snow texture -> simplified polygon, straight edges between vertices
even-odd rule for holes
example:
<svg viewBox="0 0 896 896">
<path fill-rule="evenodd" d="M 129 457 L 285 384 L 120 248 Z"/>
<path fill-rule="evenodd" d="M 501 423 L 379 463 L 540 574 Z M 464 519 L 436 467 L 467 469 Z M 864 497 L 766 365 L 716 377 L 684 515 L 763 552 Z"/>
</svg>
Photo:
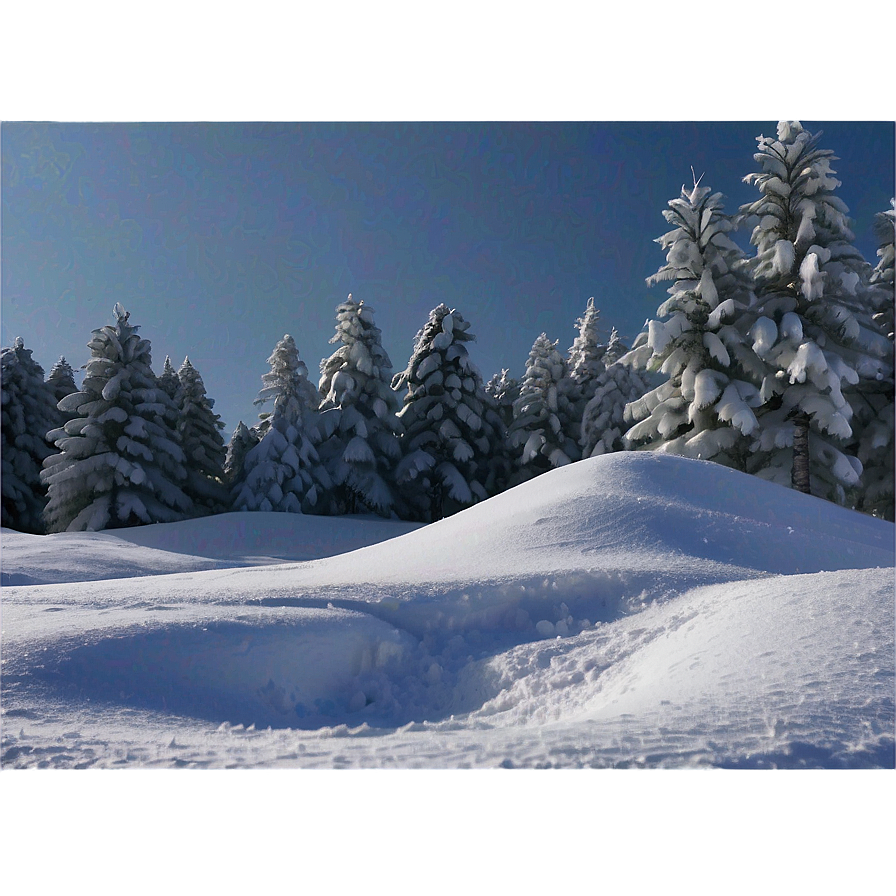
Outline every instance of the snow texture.
<svg viewBox="0 0 896 896">
<path fill-rule="evenodd" d="M 565 466 L 439 522 L 370 546 L 311 562 L 3 587 L 4 637 L 1 764 L 6 767 L 634 767 L 823 768 L 894 767 L 893 525 L 713 464 L 648 452 L 622 452 Z M 83 549 L 107 555 L 113 539 L 143 537 L 157 547 L 195 551 L 204 538 L 206 555 L 225 565 L 232 556 L 234 524 L 255 523 L 255 544 L 262 547 L 284 515 L 246 514 L 90 535 L 17 536 L 15 568 L 36 582 L 57 580 L 53 546 L 78 538 Z M 311 535 L 345 521 L 293 516 Z M 136 562 L 168 572 L 167 560 L 145 547 Z"/>
</svg>

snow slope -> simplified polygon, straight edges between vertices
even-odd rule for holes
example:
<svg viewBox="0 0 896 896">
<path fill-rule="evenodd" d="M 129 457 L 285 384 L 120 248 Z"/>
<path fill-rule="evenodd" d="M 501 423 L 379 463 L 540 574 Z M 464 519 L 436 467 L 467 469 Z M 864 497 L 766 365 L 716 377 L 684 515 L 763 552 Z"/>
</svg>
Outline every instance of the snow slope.
<svg viewBox="0 0 896 896">
<path fill-rule="evenodd" d="M 299 517 L 306 542 L 335 547 L 343 525 L 347 552 L 301 562 L 245 567 L 289 552 L 278 514 L 232 515 L 113 534 L 79 535 L 101 582 L 58 581 L 62 566 L 53 556 L 68 536 L 14 537 L 14 568 L 9 567 L 4 531 L 3 573 L 53 583 L 3 587 L 2 764 L 8 766 L 181 766 L 426 767 L 565 766 L 892 767 L 894 763 L 894 526 L 708 463 L 649 453 L 620 453 L 565 466 L 433 525 L 416 528 L 368 520 Z M 120 547 L 124 536 L 145 550 L 129 568 Z M 117 554 L 114 578 L 105 578 L 105 550 Z M 255 525 L 255 541 L 234 534 L 244 520 Z M 351 551 L 395 531 L 405 534 Z M 314 552 L 300 543 L 295 558 Z M 199 569 L 197 556 L 217 568 Z"/>
</svg>

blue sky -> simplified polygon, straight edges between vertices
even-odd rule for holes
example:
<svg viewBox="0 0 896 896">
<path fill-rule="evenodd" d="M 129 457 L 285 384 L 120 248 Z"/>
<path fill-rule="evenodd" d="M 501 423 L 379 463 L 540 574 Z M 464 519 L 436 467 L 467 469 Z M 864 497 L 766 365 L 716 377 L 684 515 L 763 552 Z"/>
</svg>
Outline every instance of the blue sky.
<svg viewBox="0 0 896 896">
<path fill-rule="evenodd" d="M 90 331 L 112 321 L 112 305 L 121 301 L 152 345 L 154 366 L 160 372 L 166 353 L 178 367 L 186 354 L 199 370 L 229 433 L 238 420 L 254 423 L 259 409 L 253 406 L 271 349 L 284 333 L 292 334 L 315 382 L 320 360 L 331 352 L 336 306 L 349 292 L 373 306 L 396 373 L 406 365 L 414 335 L 440 301 L 462 311 L 477 338 L 470 351 L 485 380 L 504 366 L 520 377 L 532 342 L 543 330 L 565 350 L 576 336 L 575 321 L 593 294 L 607 330 L 614 325 L 629 343 L 666 294 L 643 283 L 665 260 L 654 240 L 667 229 L 661 211 L 695 172 L 725 196 L 729 212 L 756 195 L 741 179 L 754 168 L 755 137 L 775 132 L 775 121 L 756 122 L 577 123 L 133 124 L 13 123 L 2 125 L 2 345 L 20 335 L 47 372 L 61 354 L 77 369 L 88 360 Z M 862 253 L 875 263 L 874 214 L 887 208 L 894 191 L 894 124 L 803 121 L 840 159 L 835 164 Z"/>
</svg>

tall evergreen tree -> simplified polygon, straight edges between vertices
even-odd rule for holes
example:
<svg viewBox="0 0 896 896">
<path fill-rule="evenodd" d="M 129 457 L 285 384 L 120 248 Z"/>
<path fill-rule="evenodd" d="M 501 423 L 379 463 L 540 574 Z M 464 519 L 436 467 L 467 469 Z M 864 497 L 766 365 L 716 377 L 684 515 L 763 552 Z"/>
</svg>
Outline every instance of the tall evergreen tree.
<svg viewBox="0 0 896 896">
<path fill-rule="evenodd" d="M 509 429 L 508 441 L 510 449 L 514 454 L 517 469 L 511 481 L 519 483 L 552 469 L 569 463 L 580 457 L 580 447 L 574 443 L 569 435 L 573 428 L 571 422 L 576 412 L 572 381 L 569 377 L 566 361 L 557 349 L 557 341 L 551 341 L 544 332 L 535 340 L 528 359 L 519 397 L 514 404 L 514 418 Z"/>
<path fill-rule="evenodd" d="M 834 192 L 840 184 L 832 170 L 833 152 L 817 148 L 820 135 L 812 135 L 797 122 L 779 122 L 776 138 L 759 137 L 755 158 L 761 169 L 744 179 L 758 188 L 761 197 L 741 209 L 742 218 L 756 220 L 751 239 L 757 254 L 751 262 L 758 303 L 745 320 L 753 322 L 749 332 L 755 351 L 768 366 L 761 383 L 760 433 L 757 450 L 747 470 L 768 479 L 842 503 L 859 482 L 861 462 L 844 451 L 852 434 L 850 423 L 854 411 L 844 392 L 862 380 L 873 382 L 886 375 L 893 349 L 871 318 L 865 263 L 853 242 L 845 205 Z"/>
<path fill-rule="evenodd" d="M 293 338 L 287 334 L 278 343 L 268 361 L 272 369 L 262 377 L 263 387 L 256 400 L 257 405 L 273 400 L 274 406 L 260 441 L 245 456 L 243 478 L 232 507 L 238 511 L 327 512 L 330 506 L 329 495 L 331 483 L 315 447 L 316 430 L 314 416 L 319 404 L 317 392 L 307 378 L 307 367 L 301 360 Z"/>
<path fill-rule="evenodd" d="M 663 214 L 672 229 L 657 240 L 666 253 L 667 263 L 646 282 L 651 285 L 672 279 L 668 299 L 658 307 L 657 320 L 650 320 L 646 344 L 629 355 L 631 365 L 663 374 L 668 379 L 627 406 L 626 419 L 633 424 L 625 436 L 634 445 L 689 457 L 710 460 L 743 470 L 758 423 L 753 410 L 760 402 L 754 376 L 763 369 L 760 361 L 749 353 L 742 333 L 733 324 L 753 300 L 748 278 L 743 271 L 743 252 L 727 237 L 734 224 L 723 212 L 722 195 L 696 183 L 691 190 L 682 187 L 681 196 L 669 202 Z"/>
<path fill-rule="evenodd" d="M 77 416 L 49 434 L 60 452 L 45 459 L 42 479 L 48 486 L 48 501 L 45 517 L 49 531 L 90 531 L 151 523 L 181 520 L 191 513 L 192 505 L 182 488 L 186 475 L 183 452 L 176 429 L 177 411 L 151 371 L 151 342 L 140 337 L 121 304 L 115 304 L 115 325 L 96 329 L 88 346 L 91 352 L 80 391 L 61 399 L 59 410 L 75 412 Z"/>
<path fill-rule="evenodd" d="M 395 505 L 394 472 L 401 455 L 399 436 L 402 429 L 396 415 L 401 401 L 391 386 L 392 364 L 381 343 L 381 331 L 375 326 L 373 308 L 349 297 L 337 307 L 336 333 L 329 342 L 340 346 L 330 357 L 322 361 L 319 391 L 322 399 L 320 418 L 321 437 L 320 454 L 335 488 L 338 512 L 355 513 L 372 511 L 388 517 Z"/>
<path fill-rule="evenodd" d="M 599 330 L 600 313 L 591 297 L 588 301 L 584 315 L 576 320 L 580 331 L 569 350 L 568 359 L 569 376 L 572 381 L 571 397 L 574 403 L 573 420 L 573 428 L 568 434 L 574 441 L 579 442 L 581 435 L 581 422 L 585 407 L 593 396 L 597 385 L 597 379 L 604 370 L 603 357 L 607 346 L 601 341 Z"/>
<path fill-rule="evenodd" d="M 410 515 L 425 521 L 431 521 L 488 497 L 495 485 L 489 480 L 493 473 L 491 459 L 500 447 L 501 423 L 485 391 L 480 374 L 469 358 L 466 343 L 474 339 L 462 314 L 441 304 L 431 312 L 426 325 L 418 332 L 407 368 L 393 378 L 393 389 L 406 391 L 398 417 L 404 429 L 403 456 L 396 469 L 396 479 L 402 490 Z"/>
<path fill-rule="evenodd" d="M 195 512 L 200 515 L 221 513 L 225 511 L 229 502 L 224 484 L 224 464 L 226 452 L 221 431 L 225 426 L 213 409 L 215 400 L 208 398 L 202 378 L 187 357 L 178 372 L 180 407 L 177 427 L 185 457 L 187 476 L 183 489 L 193 503 Z"/>
<path fill-rule="evenodd" d="M 879 381 L 860 380 L 859 384 L 846 392 L 854 412 L 851 423 L 854 435 L 851 445 L 863 467 L 856 503 L 859 510 L 890 520 L 894 520 L 894 494 L 896 487 L 894 472 L 894 431 L 896 427 L 896 413 L 894 409 L 894 373 L 892 367 Z M 880 241 L 879 260 L 869 280 L 874 321 L 892 344 L 894 340 L 894 235 L 896 220 L 896 204 L 891 199 L 891 209 L 878 214 L 875 227 Z"/>
<path fill-rule="evenodd" d="M 581 439 L 583 457 L 590 457 L 630 449 L 631 445 L 625 434 L 629 427 L 625 420 L 625 408 L 648 392 L 649 386 L 642 376 L 628 365 L 619 361 L 628 352 L 614 327 L 602 359 L 606 366 L 597 379 L 594 393 L 583 413 Z"/>
<path fill-rule="evenodd" d="M 32 351 L 25 348 L 22 338 L 16 338 L 13 347 L 3 348 L 0 358 L 0 385 L 2 389 L 2 416 L 0 422 L 0 483 L 2 487 L 2 526 L 37 534 L 44 532 L 42 514 L 46 501 L 46 490 L 40 479 L 42 462 L 53 452 L 46 435 L 59 423 L 55 398 L 51 387 L 44 383 L 44 369 L 32 359 Z"/>
</svg>

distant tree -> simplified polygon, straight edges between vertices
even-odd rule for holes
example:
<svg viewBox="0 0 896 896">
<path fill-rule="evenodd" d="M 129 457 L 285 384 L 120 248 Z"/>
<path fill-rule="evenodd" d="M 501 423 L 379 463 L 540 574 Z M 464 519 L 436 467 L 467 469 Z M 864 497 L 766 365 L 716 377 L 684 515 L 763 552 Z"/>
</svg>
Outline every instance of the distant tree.
<svg viewBox="0 0 896 896">
<path fill-rule="evenodd" d="M 760 436 L 748 472 L 843 504 L 859 483 L 861 463 L 848 452 L 853 410 L 845 392 L 862 381 L 874 382 L 885 376 L 892 363 L 892 346 L 873 321 L 867 287 L 867 265 L 854 245 L 845 205 L 834 192 L 841 183 L 834 176 L 832 151 L 818 149 L 820 134 L 812 135 L 797 122 L 781 121 L 775 137 L 758 137 L 758 171 L 744 178 L 759 189 L 760 198 L 741 208 L 742 218 L 756 221 L 751 240 L 757 251 L 751 262 L 758 302 L 747 317 L 754 351 L 768 366 L 761 383 Z"/>
<path fill-rule="evenodd" d="M 580 449 L 568 435 L 573 429 L 571 422 L 575 413 L 575 405 L 572 381 L 569 377 L 566 361 L 557 349 L 557 341 L 552 341 L 542 333 L 535 341 L 527 361 L 519 397 L 514 404 L 514 418 L 509 429 L 508 443 L 515 457 L 516 469 L 512 482 L 519 483 L 554 468 L 567 464 L 580 457 Z"/>
<path fill-rule="evenodd" d="M 572 428 L 568 434 L 572 440 L 578 444 L 581 437 L 581 423 L 585 407 L 594 395 L 598 378 L 604 370 L 603 358 L 606 346 L 601 340 L 599 331 L 600 311 L 595 306 L 593 296 L 588 301 L 584 315 L 577 319 L 578 334 L 569 350 L 567 366 L 572 384 L 570 395 L 574 408 L 572 415 Z"/>
<path fill-rule="evenodd" d="M 178 395 L 180 404 L 177 428 L 185 456 L 187 476 L 183 489 L 194 505 L 194 512 L 198 515 L 222 513 L 227 509 L 228 499 L 224 483 L 224 464 L 226 453 L 221 432 L 224 426 L 218 415 L 213 412 L 214 400 L 207 397 L 203 380 L 187 356 L 177 375 L 180 385 Z"/>
<path fill-rule="evenodd" d="M 501 445 L 501 422 L 485 392 L 480 374 L 469 358 L 466 343 L 474 339 L 461 313 L 442 304 L 431 312 L 426 325 L 418 332 L 407 368 L 393 378 L 392 388 L 405 392 L 402 407 L 398 415 L 404 429 L 403 456 L 396 469 L 396 477 L 411 516 L 426 521 L 435 520 L 489 496 L 492 458 Z"/>
<path fill-rule="evenodd" d="M 672 279 L 668 299 L 659 306 L 656 319 L 649 322 L 647 342 L 625 359 L 632 367 L 658 373 L 666 378 L 661 384 L 629 404 L 624 415 L 631 426 L 624 435 L 632 445 L 683 456 L 715 461 L 744 471 L 759 425 L 753 409 L 760 405 L 757 374 L 765 368 L 749 350 L 743 334 L 734 324 L 753 300 L 750 284 L 743 267 L 743 252 L 727 237 L 733 226 L 723 211 L 722 195 L 696 183 L 691 190 L 682 187 L 681 196 L 669 202 L 663 214 L 672 229 L 657 241 L 666 252 L 667 263 L 646 282 L 651 285 Z"/>
<path fill-rule="evenodd" d="M 853 431 L 852 449 L 863 466 L 856 502 L 859 510 L 890 520 L 894 520 L 894 430 L 896 426 L 896 415 L 894 411 L 894 376 L 892 367 L 878 380 L 861 379 L 858 385 L 845 392 L 855 413 L 851 424 Z M 870 277 L 869 283 L 874 322 L 893 344 L 894 338 L 894 233 L 896 218 L 896 204 L 891 199 L 891 209 L 878 214 L 875 228 L 880 239 L 879 260 Z"/>
<path fill-rule="evenodd" d="M 316 430 L 314 416 L 319 403 L 317 392 L 307 378 L 307 367 L 300 358 L 293 338 L 287 334 L 278 343 L 268 361 L 272 369 L 262 377 L 263 387 L 256 400 L 257 404 L 273 401 L 274 407 L 260 440 L 245 456 L 243 478 L 232 507 L 237 511 L 324 512 L 329 508 L 330 480 L 320 461 L 315 445 Z"/>
<path fill-rule="evenodd" d="M 169 356 L 166 356 L 162 373 L 158 379 L 159 385 L 178 408 L 182 402 L 181 390 L 182 388 L 180 379 L 177 373 L 172 366 Z"/>
<path fill-rule="evenodd" d="M 381 343 L 381 331 L 374 325 L 374 309 L 349 297 L 337 307 L 336 335 L 329 341 L 340 346 L 331 356 L 321 362 L 320 395 L 321 458 L 335 487 L 338 513 L 375 512 L 388 517 L 395 507 L 394 481 L 395 468 L 401 456 L 399 438 L 402 428 L 396 416 L 401 401 L 391 386 L 392 364 Z"/>
<path fill-rule="evenodd" d="M 63 398 L 78 391 L 75 383 L 73 370 L 63 355 L 53 366 L 47 378 L 47 383 L 51 391 L 56 402 L 60 401 Z"/>
<path fill-rule="evenodd" d="M 499 415 L 506 428 L 510 428 L 513 418 L 513 404 L 519 396 L 521 387 L 519 380 L 511 377 L 507 368 L 501 370 L 500 374 L 495 373 L 485 386 L 486 393 L 492 397 Z"/>
<path fill-rule="evenodd" d="M 614 327 L 603 356 L 604 370 L 597 378 L 594 393 L 584 410 L 581 431 L 582 457 L 590 457 L 630 449 L 632 443 L 624 436 L 628 428 L 624 415 L 626 406 L 640 398 L 649 391 L 649 385 L 639 373 L 619 360 L 628 352 Z"/>
<path fill-rule="evenodd" d="M 191 501 L 182 489 L 186 478 L 183 453 L 176 429 L 177 411 L 152 372 L 150 341 L 140 338 L 121 304 L 115 304 L 115 325 L 96 329 L 88 346 L 92 355 L 87 364 L 81 390 L 62 399 L 58 408 L 78 415 L 49 434 L 60 453 L 47 457 L 42 474 L 49 498 L 45 513 L 48 531 L 89 531 L 185 519 L 192 511 Z"/>
<path fill-rule="evenodd" d="M 242 483 L 245 457 L 252 448 L 258 444 L 259 439 L 256 431 L 247 427 L 240 420 L 231 437 L 226 454 L 224 468 L 224 483 L 232 493 L 231 501 L 237 495 Z M 238 489 L 236 494 L 232 494 L 234 489 Z"/>
<path fill-rule="evenodd" d="M 44 369 L 32 359 L 32 351 L 25 348 L 22 338 L 16 338 L 13 347 L 3 348 L 0 357 L 0 384 L 2 388 L 2 417 L 0 421 L 0 484 L 2 488 L 2 526 L 40 535 L 44 530 L 42 514 L 46 499 L 46 490 L 40 479 L 42 462 L 53 452 L 46 434 L 57 426 L 58 418 L 55 398 L 51 387 L 44 383 Z"/>
</svg>

